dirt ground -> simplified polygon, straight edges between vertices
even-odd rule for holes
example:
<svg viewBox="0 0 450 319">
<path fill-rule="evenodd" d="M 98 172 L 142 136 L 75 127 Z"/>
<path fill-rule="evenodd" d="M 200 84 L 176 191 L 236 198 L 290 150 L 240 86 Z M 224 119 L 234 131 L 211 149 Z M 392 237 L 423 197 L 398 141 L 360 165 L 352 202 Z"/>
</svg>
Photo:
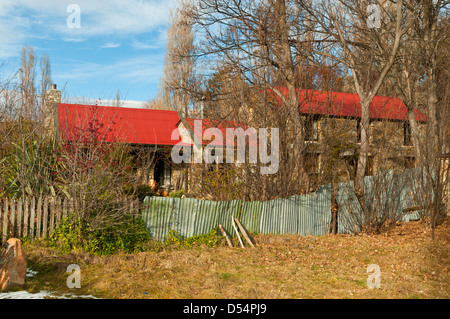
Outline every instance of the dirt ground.
<svg viewBox="0 0 450 319">
<path fill-rule="evenodd" d="M 30 292 L 46 290 L 105 298 L 213 298 L 227 299 L 242 298 L 391 298 L 449 298 L 449 255 L 450 223 L 448 219 L 436 229 L 436 239 L 432 242 L 430 232 L 421 222 L 402 223 L 382 235 L 329 235 L 317 237 L 303 237 L 295 235 L 255 235 L 256 248 L 202 247 L 131 254 L 120 254 L 109 256 L 101 256 L 80 252 L 62 254 L 39 243 L 25 244 L 24 248 L 28 258 L 28 266 L 39 273 L 27 280 L 25 289 Z M 81 288 L 67 288 L 68 264 L 78 264 L 81 268 Z M 368 280 L 375 274 L 367 271 L 371 264 L 379 265 L 380 288 L 368 288 Z"/>
</svg>

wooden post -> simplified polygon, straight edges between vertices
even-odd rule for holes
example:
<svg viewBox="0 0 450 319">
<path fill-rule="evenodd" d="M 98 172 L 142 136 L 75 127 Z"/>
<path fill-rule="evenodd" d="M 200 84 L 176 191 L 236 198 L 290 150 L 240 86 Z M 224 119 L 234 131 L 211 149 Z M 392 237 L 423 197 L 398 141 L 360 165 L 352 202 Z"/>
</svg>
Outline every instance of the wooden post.
<svg viewBox="0 0 450 319">
<path fill-rule="evenodd" d="M 0 224 L 2 220 L 2 215 L 3 217 L 2 212 L 3 208 L 2 210 L 1 200 L 0 203 Z M 0 244 L 2 243 L 1 241 Z"/>
<path fill-rule="evenodd" d="M 68 212 L 68 200 L 70 199 L 66 198 L 65 198 L 63 204 L 63 208 L 62 217 L 64 220 L 67 216 Z"/>
<path fill-rule="evenodd" d="M 5 198 L 5 201 L 3 215 L 3 219 L 2 236 L 2 240 L 3 242 L 7 240 L 8 220 L 8 198 Z"/>
<path fill-rule="evenodd" d="M 42 228 L 43 237 L 45 237 L 47 236 L 48 214 L 48 197 L 46 197 L 44 198 L 43 215 L 43 230 Z"/>
<path fill-rule="evenodd" d="M 35 212 L 35 207 L 36 201 L 34 196 L 31 201 L 30 221 L 30 239 L 33 240 L 34 238 L 34 234 L 35 228 L 34 230 Z"/>
<path fill-rule="evenodd" d="M 338 225 L 337 224 L 338 212 L 339 208 L 337 202 L 335 201 L 333 202 L 332 200 L 331 211 L 331 231 L 332 235 L 336 235 L 337 233 L 337 229 Z"/>
<path fill-rule="evenodd" d="M 69 209 L 68 213 L 71 214 L 73 214 L 75 211 L 75 203 L 73 198 L 71 198 L 69 202 Z"/>
<path fill-rule="evenodd" d="M 36 233 L 36 237 L 39 238 L 41 237 L 41 232 L 42 210 L 42 197 L 40 197 L 38 198 L 37 209 L 37 218 Z"/>
<path fill-rule="evenodd" d="M 0 223 L 2 223 L 3 215 L 2 213 L 3 209 L 0 201 Z M 2 235 L 2 242 L 0 242 L 0 245 L 3 241 L 3 234 Z M 1 232 L 3 233 L 3 231 Z"/>
<path fill-rule="evenodd" d="M 234 221 L 234 217 L 232 215 L 232 225 L 238 237 L 241 247 L 244 248 L 244 246 L 239 234 L 238 230 L 237 229 Z"/>
<path fill-rule="evenodd" d="M 223 228 L 221 224 L 218 225 L 218 226 L 223 236 L 225 237 L 228 244 L 228 246 L 233 247 L 232 243 L 231 242 Z"/>
<path fill-rule="evenodd" d="M 245 230 L 237 218 L 234 218 L 235 221 L 244 237 L 250 245 L 251 247 L 255 247 L 254 244 L 253 244 L 245 231 Z"/>
<path fill-rule="evenodd" d="M 22 220 L 23 202 L 23 198 L 20 198 L 18 202 L 18 206 L 17 223 L 17 232 L 18 236 L 20 236 L 22 229 Z"/>
<path fill-rule="evenodd" d="M 11 199 L 11 204 L 10 202 L 11 210 L 11 219 L 10 217 L 11 225 L 11 232 L 12 236 L 16 236 L 15 225 L 15 218 L 16 220 L 15 211 L 16 201 L 13 197 L 13 199 Z"/>
<path fill-rule="evenodd" d="M 28 229 L 29 211 L 29 206 L 30 202 L 28 197 L 25 197 L 23 202 L 24 204 L 24 224 L 23 233 L 23 237 L 26 237 L 27 235 Z"/>
<path fill-rule="evenodd" d="M 53 232 L 54 228 L 55 216 L 55 198 L 53 197 L 51 197 L 50 204 L 50 224 L 49 235 Z"/>
<path fill-rule="evenodd" d="M 61 199 L 62 198 L 58 197 L 56 205 L 56 226 L 57 228 L 60 224 L 61 218 L 61 211 L 62 207 L 61 203 Z"/>
</svg>

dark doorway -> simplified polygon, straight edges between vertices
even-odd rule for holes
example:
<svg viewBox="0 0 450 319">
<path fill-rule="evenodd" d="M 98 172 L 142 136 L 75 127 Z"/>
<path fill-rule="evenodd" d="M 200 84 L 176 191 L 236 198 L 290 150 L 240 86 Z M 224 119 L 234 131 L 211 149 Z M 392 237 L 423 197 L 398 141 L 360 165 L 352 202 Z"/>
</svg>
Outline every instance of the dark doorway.
<svg viewBox="0 0 450 319">
<path fill-rule="evenodd" d="M 162 187 L 169 186 L 171 182 L 171 166 L 167 161 L 166 163 L 167 158 L 164 153 L 157 153 L 155 157 L 154 175 L 154 179 L 156 183 L 158 183 L 159 187 Z"/>
</svg>

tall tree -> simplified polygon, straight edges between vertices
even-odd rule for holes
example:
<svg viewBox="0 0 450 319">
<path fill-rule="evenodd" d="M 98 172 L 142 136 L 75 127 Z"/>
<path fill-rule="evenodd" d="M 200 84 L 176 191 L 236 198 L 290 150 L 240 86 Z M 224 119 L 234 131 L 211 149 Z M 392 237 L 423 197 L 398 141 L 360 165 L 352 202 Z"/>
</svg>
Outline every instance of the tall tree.
<svg viewBox="0 0 450 319">
<path fill-rule="evenodd" d="M 194 34 L 189 19 L 182 12 L 188 10 L 190 6 L 187 1 L 183 0 L 179 2 L 179 9 L 170 12 L 170 19 L 167 37 L 166 53 L 164 63 L 164 72 L 161 85 L 161 94 L 163 102 L 170 108 L 182 111 L 185 117 L 188 117 L 189 106 L 192 102 L 188 90 L 193 84 L 195 80 L 195 72 L 193 55 L 194 49 Z"/>
<path fill-rule="evenodd" d="M 36 97 L 36 87 L 35 83 L 36 69 L 35 53 L 33 48 L 29 46 L 24 46 L 22 49 L 21 58 L 20 81 L 20 87 L 22 103 L 22 106 L 24 117 L 30 120 L 35 117 L 34 111 L 35 113 Z"/>
<path fill-rule="evenodd" d="M 40 110 L 38 111 L 42 112 L 44 107 L 45 101 L 45 93 L 50 87 L 52 83 L 51 68 L 49 57 L 46 53 L 41 57 L 40 64 L 40 71 L 41 75 L 40 84 L 40 97 L 41 95 L 40 104 Z"/>
<path fill-rule="evenodd" d="M 378 92 L 395 60 L 402 36 L 410 26 L 403 20 L 403 0 L 398 1 L 394 4 L 383 1 L 376 1 L 369 6 L 369 1 L 340 0 L 335 2 L 324 2 L 305 8 L 309 13 L 308 17 L 312 19 L 311 25 L 316 29 L 312 30 L 322 34 L 322 42 L 333 48 L 327 51 L 317 51 L 313 53 L 329 57 L 347 67 L 352 76 L 354 88 L 360 99 L 361 109 L 361 119 L 360 123 L 361 143 L 359 152 L 355 182 L 356 190 L 361 193 L 361 183 L 366 171 L 369 152 L 369 136 L 370 124 L 369 109 L 373 99 Z M 373 13 L 369 9 L 376 5 L 375 18 L 379 24 L 370 20 Z"/>
<path fill-rule="evenodd" d="M 280 141 L 280 147 L 290 151 L 285 153 L 287 157 L 279 162 L 285 166 L 279 173 L 286 170 L 291 172 L 290 178 L 271 179 L 272 186 L 279 184 L 278 191 L 283 190 L 286 194 L 298 193 L 300 189 L 309 190 L 309 178 L 302 164 L 302 158 L 305 153 L 303 120 L 299 113 L 299 100 L 297 90 L 308 86 L 304 83 L 305 76 L 298 76 L 302 65 L 306 65 L 308 37 L 304 34 L 303 18 L 302 1 L 269 0 L 265 1 L 237 0 L 228 1 L 210 0 L 200 0 L 195 2 L 195 8 L 184 13 L 193 23 L 200 40 L 196 53 L 200 61 L 205 63 L 205 70 L 226 70 L 227 77 L 235 82 L 226 87 L 236 90 L 230 95 L 236 97 L 235 113 L 244 107 L 252 108 L 252 116 L 255 126 L 267 125 L 268 116 L 260 116 L 260 123 L 255 123 L 258 114 L 268 114 L 267 102 L 269 95 L 281 103 L 277 106 L 278 116 L 283 115 L 283 119 L 279 118 L 274 123 L 289 136 L 289 140 Z M 222 99 L 228 99 L 229 95 L 223 94 Z"/>
</svg>

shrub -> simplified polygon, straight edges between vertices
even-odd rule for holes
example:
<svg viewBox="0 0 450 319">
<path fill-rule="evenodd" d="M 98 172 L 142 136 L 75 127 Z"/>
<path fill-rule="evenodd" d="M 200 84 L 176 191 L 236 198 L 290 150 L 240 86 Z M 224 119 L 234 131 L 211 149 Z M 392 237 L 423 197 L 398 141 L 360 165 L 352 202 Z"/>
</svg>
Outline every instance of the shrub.
<svg viewBox="0 0 450 319">
<path fill-rule="evenodd" d="M 172 229 L 167 234 L 165 242 L 164 242 L 166 247 L 185 248 L 191 248 L 200 246 L 205 245 L 211 248 L 224 245 L 224 237 L 218 235 L 218 229 L 217 227 L 212 230 L 206 234 L 200 235 L 196 235 L 191 237 L 185 238 L 180 234 L 176 231 Z"/>
<path fill-rule="evenodd" d="M 139 199 L 140 202 L 143 202 L 144 198 L 148 196 L 155 196 L 156 192 L 151 188 L 151 186 L 144 184 L 139 184 L 137 185 L 128 185 L 124 187 L 124 192 L 126 195 L 130 195 L 134 196 Z"/>
<path fill-rule="evenodd" d="M 184 191 L 182 190 L 177 190 L 179 191 L 174 191 L 170 193 L 169 193 L 168 197 L 177 198 L 181 198 L 184 193 Z"/>
<path fill-rule="evenodd" d="M 127 253 L 131 253 L 145 250 L 145 246 L 151 239 L 142 219 L 143 218 L 137 217 L 133 220 L 131 216 L 127 222 L 123 223 L 103 229 L 98 229 L 92 232 L 83 232 L 89 225 L 85 222 L 81 221 L 73 214 L 63 220 L 59 227 L 55 229 L 48 239 L 50 246 L 57 247 L 62 251 L 66 253 L 76 249 L 79 249 L 101 255 L 107 255 L 122 251 Z"/>
</svg>

